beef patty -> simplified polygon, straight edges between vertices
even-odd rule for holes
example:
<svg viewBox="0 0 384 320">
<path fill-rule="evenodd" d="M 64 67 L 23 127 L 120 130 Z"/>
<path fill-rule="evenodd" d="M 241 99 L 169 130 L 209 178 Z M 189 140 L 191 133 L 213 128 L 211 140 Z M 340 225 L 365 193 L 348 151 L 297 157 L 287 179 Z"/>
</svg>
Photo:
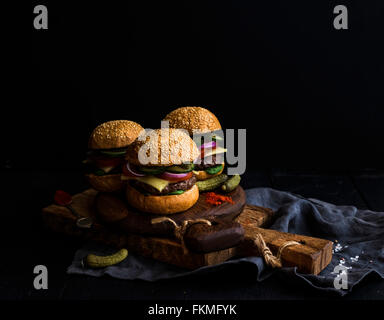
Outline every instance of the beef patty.
<svg viewBox="0 0 384 320">
<path fill-rule="evenodd" d="M 196 182 L 196 178 L 194 174 L 191 178 L 186 180 L 174 183 L 169 183 L 161 192 L 149 185 L 144 183 L 137 180 L 133 180 L 132 182 L 133 186 L 139 190 L 139 191 L 146 192 L 150 193 L 154 195 L 164 195 L 177 190 L 183 190 L 185 191 L 191 189 Z"/>
</svg>

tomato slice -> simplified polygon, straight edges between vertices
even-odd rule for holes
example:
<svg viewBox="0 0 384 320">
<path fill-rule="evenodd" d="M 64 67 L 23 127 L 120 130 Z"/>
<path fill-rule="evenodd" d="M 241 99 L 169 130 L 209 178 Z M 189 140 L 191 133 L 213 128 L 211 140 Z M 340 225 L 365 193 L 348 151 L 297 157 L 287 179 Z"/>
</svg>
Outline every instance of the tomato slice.
<svg viewBox="0 0 384 320">
<path fill-rule="evenodd" d="M 98 158 L 94 158 L 93 160 L 96 166 L 100 168 L 105 167 L 116 167 L 120 165 L 124 162 L 124 159 L 120 158 L 114 158 L 100 157 L 96 157 Z"/>
<path fill-rule="evenodd" d="M 203 159 L 205 155 L 204 150 L 205 152 L 205 148 L 202 148 L 200 151 L 201 155 L 200 153 L 200 158 Z M 215 146 L 211 148 L 207 148 L 208 152 L 209 150 L 210 149 L 214 150 L 217 149 L 217 146 Z"/>
</svg>

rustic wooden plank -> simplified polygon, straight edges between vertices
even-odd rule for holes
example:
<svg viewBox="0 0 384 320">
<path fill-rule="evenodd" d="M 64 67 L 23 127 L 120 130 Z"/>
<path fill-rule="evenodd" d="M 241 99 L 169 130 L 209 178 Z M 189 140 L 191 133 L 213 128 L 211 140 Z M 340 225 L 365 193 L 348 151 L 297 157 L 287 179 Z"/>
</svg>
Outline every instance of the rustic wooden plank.
<svg viewBox="0 0 384 320">
<path fill-rule="evenodd" d="M 321 272 L 330 262 L 332 258 L 332 242 L 327 240 L 299 235 L 281 232 L 273 230 L 260 228 L 260 224 L 267 226 L 271 221 L 273 217 L 273 211 L 270 209 L 247 205 L 244 211 L 236 220 L 241 223 L 245 231 L 245 239 L 238 249 L 237 255 L 244 256 L 260 255 L 254 244 L 255 239 L 257 234 L 261 234 L 269 249 L 276 255 L 279 248 L 288 241 L 298 241 L 301 245 L 286 247 L 282 253 L 282 265 L 285 267 L 298 266 L 299 272 L 317 274 Z M 263 211 L 265 215 L 255 215 L 247 210 L 254 210 Z"/>
<path fill-rule="evenodd" d="M 243 225 L 247 226 L 268 227 L 272 222 L 273 217 L 275 212 L 271 209 L 257 206 L 253 205 L 247 204 L 243 210 L 242 214 L 234 220 L 236 221 Z"/>
<path fill-rule="evenodd" d="M 265 229 L 249 225 L 244 225 L 245 233 L 245 240 L 238 248 L 238 255 L 243 256 L 261 255 L 257 248 L 253 243 L 256 237 L 256 234 L 261 234 L 266 244 L 275 256 L 277 253 L 279 248 L 289 241 L 295 241 L 301 244 L 286 247 L 282 252 L 281 258 L 283 267 L 290 267 L 297 266 L 299 272 L 305 273 L 316 274 L 320 273 L 331 261 L 332 257 L 332 249 L 333 243 L 327 240 L 300 235 L 281 232 L 269 229 Z"/>
<path fill-rule="evenodd" d="M 75 235 L 117 247 L 124 247 L 143 256 L 190 269 L 195 269 L 201 267 L 220 263 L 238 255 L 254 255 L 259 253 L 252 244 L 256 234 L 261 234 L 274 255 L 282 244 L 290 240 L 301 242 L 301 246 L 292 246 L 285 249 L 282 256 L 283 266 L 297 266 L 301 272 L 318 274 L 329 262 L 332 256 L 332 242 L 325 240 L 258 228 L 270 224 L 273 214 L 272 210 L 255 206 L 247 205 L 236 221 L 241 224 L 245 230 L 246 241 L 237 248 L 233 248 L 207 253 L 201 253 L 189 252 L 185 254 L 180 243 L 172 239 L 155 237 L 147 237 L 140 235 L 120 232 L 106 227 L 96 221 L 91 231 L 77 228 L 74 222 L 75 218 L 67 209 L 53 204 L 43 210 L 45 221 L 49 227 L 58 232 L 64 232 L 71 235 Z M 82 216 L 94 216 L 93 205 L 94 199 L 97 193 L 93 190 L 88 190 L 73 197 L 73 206 Z"/>
<path fill-rule="evenodd" d="M 55 232 L 60 232 L 72 236 L 76 236 L 117 247 L 125 247 L 132 251 L 144 256 L 152 258 L 186 268 L 193 269 L 204 266 L 217 264 L 227 260 L 236 254 L 236 250 L 232 248 L 209 253 L 201 254 L 190 252 L 185 255 L 179 242 L 170 239 L 157 237 L 146 237 L 134 234 L 120 232 L 111 229 L 104 226 L 95 219 L 94 225 L 91 230 L 78 229 L 75 224 L 76 219 L 67 208 L 55 205 L 51 205 L 43 209 L 43 218 L 46 225 Z M 80 215 L 95 217 L 93 204 L 97 191 L 90 189 L 73 196 L 73 208 L 78 211 Z M 251 206 L 244 212 L 255 217 L 254 223 L 261 226 L 270 218 L 263 217 L 266 215 L 270 216 L 271 212 L 259 209 L 258 207 Z"/>
<path fill-rule="evenodd" d="M 95 214 L 101 221 L 114 225 L 124 232 L 141 234 L 159 236 L 173 236 L 174 232 L 174 226 L 168 222 L 155 224 L 152 224 L 152 219 L 159 218 L 159 214 L 150 214 L 141 212 L 129 206 L 124 197 L 119 197 L 115 195 L 107 193 L 98 193 L 95 198 Z M 200 218 L 221 219 L 226 218 L 232 220 L 241 213 L 246 202 L 246 196 L 244 191 L 240 186 L 232 192 L 228 194 L 235 204 L 225 203 L 219 206 L 212 206 L 205 201 L 206 194 L 201 194 L 196 204 L 189 209 L 181 213 L 173 214 L 167 216 L 180 225 L 186 220 L 194 220 Z"/>
</svg>

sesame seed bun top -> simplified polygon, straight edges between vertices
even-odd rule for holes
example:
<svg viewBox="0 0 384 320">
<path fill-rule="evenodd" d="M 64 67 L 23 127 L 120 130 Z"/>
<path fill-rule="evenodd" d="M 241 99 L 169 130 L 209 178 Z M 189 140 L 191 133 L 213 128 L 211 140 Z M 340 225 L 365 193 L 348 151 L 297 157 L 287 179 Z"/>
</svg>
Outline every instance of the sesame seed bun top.
<svg viewBox="0 0 384 320">
<path fill-rule="evenodd" d="M 122 148 L 127 146 L 133 142 L 144 128 L 142 126 L 135 122 L 127 120 L 116 120 L 107 122 L 101 124 L 94 129 L 90 137 L 88 147 L 91 149 L 107 149 Z"/>
<path fill-rule="evenodd" d="M 195 143 L 184 130 L 175 129 L 169 128 L 171 129 L 158 129 L 148 131 L 142 134 L 127 148 L 126 159 L 131 163 L 136 165 L 153 166 L 162 166 L 179 165 L 185 163 L 191 163 L 199 157 L 200 153 Z"/>
<path fill-rule="evenodd" d="M 172 111 L 166 116 L 164 120 L 168 120 L 170 128 L 182 128 L 188 130 L 190 135 L 197 132 L 204 133 L 222 129 L 219 121 L 215 115 L 207 109 L 200 107 L 193 107 L 189 106 L 187 107 L 181 107 Z"/>
</svg>

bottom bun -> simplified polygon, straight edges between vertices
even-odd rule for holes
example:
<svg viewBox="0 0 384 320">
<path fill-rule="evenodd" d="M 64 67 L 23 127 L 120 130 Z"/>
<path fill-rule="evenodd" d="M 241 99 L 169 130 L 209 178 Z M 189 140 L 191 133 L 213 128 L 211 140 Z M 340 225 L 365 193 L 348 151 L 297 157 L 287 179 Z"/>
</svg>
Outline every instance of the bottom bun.
<svg viewBox="0 0 384 320">
<path fill-rule="evenodd" d="M 224 168 L 224 164 L 223 167 L 218 173 L 212 175 L 207 173 L 206 171 L 194 171 L 196 177 L 198 181 L 205 180 L 219 175 L 223 172 Z"/>
<path fill-rule="evenodd" d="M 108 175 L 98 176 L 94 174 L 89 174 L 87 175 L 86 175 L 91 186 L 95 189 L 102 192 L 113 192 L 120 191 L 124 188 L 125 182 L 121 180 L 121 174 L 112 174 Z"/>
<path fill-rule="evenodd" d="M 179 195 L 169 195 L 161 196 L 151 195 L 147 196 L 141 193 L 129 184 L 127 186 L 126 195 L 128 203 L 135 208 L 141 211 L 150 213 L 161 214 L 171 214 L 181 212 L 186 210 L 190 208 L 198 201 L 199 195 L 198 187 L 195 185 L 190 189 Z"/>
</svg>

